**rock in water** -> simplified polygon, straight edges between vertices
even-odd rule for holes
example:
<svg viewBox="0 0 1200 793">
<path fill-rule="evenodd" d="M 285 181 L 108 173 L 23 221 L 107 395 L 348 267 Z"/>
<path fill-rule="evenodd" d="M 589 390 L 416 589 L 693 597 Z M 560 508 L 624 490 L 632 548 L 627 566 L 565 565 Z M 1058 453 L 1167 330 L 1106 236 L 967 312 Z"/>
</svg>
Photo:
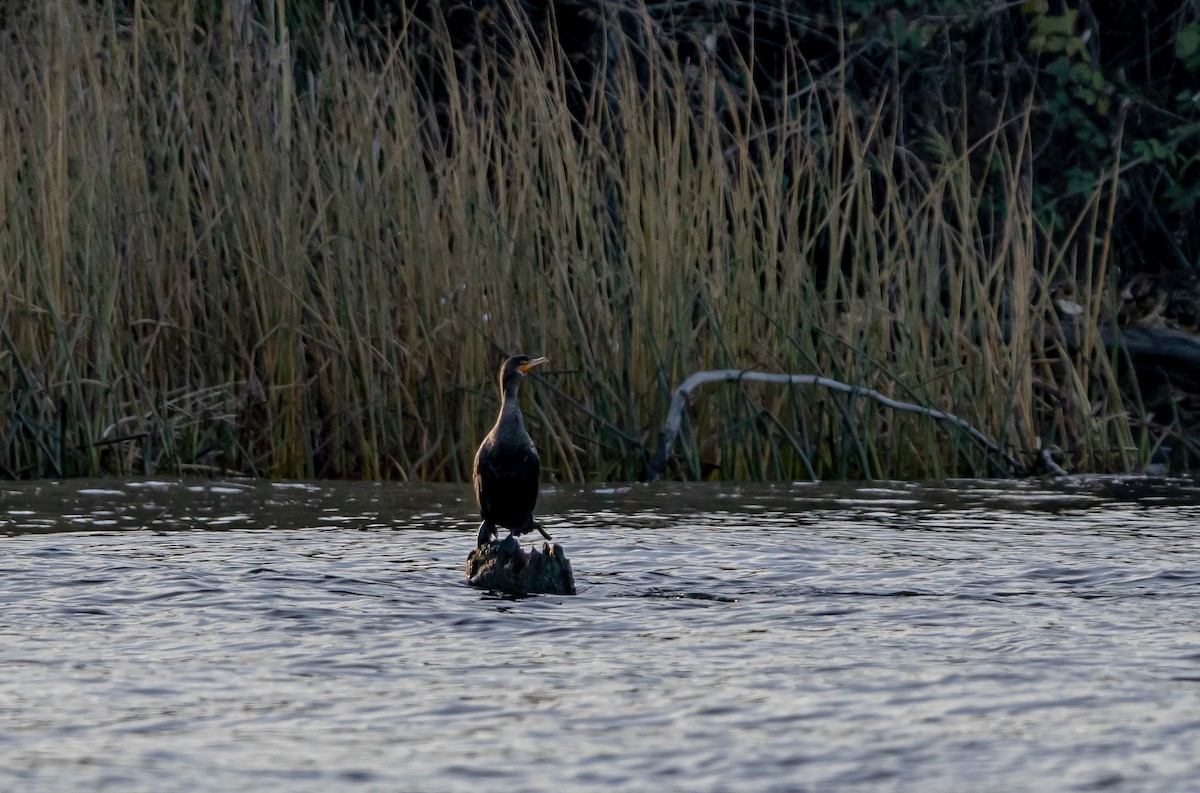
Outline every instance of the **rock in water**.
<svg viewBox="0 0 1200 793">
<path fill-rule="evenodd" d="M 469 586 L 518 595 L 541 594 L 575 595 L 576 591 L 571 565 L 561 545 L 544 543 L 541 549 L 523 550 L 515 537 L 509 536 L 503 541 L 490 541 L 472 551 L 467 559 L 466 575 Z"/>
</svg>

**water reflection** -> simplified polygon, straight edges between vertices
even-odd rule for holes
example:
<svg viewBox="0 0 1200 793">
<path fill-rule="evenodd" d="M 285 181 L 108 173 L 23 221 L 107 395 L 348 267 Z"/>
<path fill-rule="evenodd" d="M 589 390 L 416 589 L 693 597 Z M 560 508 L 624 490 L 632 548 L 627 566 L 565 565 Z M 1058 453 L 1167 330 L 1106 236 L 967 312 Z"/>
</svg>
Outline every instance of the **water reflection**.
<svg viewBox="0 0 1200 793">
<path fill-rule="evenodd" d="M 1193 749 L 1200 724 L 1200 642 L 1196 618 L 1200 585 L 1200 490 L 1190 481 L 1093 479 L 1064 482 L 741 486 L 669 485 L 552 490 L 539 510 L 574 562 L 580 595 L 511 601 L 476 592 L 461 585 L 464 558 L 474 540 L 473 505 L 468 487 L 149 480 L 0 484 L 0 527 L 7 536 L 0 564 L 0 694 L 6 729 L 0 732 L 0 790 L 612 789 L 839 790 L 1187 789 L 1200 773 Z"/>
</svg>

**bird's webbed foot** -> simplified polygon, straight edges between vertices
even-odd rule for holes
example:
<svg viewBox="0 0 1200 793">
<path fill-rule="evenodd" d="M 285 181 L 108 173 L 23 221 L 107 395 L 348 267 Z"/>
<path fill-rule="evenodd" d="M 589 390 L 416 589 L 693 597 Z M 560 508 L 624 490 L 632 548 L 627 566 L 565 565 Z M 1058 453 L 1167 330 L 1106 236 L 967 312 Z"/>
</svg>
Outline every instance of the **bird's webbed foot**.
<svg viewBox="0 0 1200 793">
<path fill-rule="evenodd" d="M 549 533 L 534 519 L 532 511 L 529 512 L 522 527 L 513 533 L 518 534 L 525 534 L 535 529 L 547 540 L 553 539 Z"/>
<path fill-rule="evenodd" d="M 496 527 L 491 522 L 484 520 L 479 527 L 477 541 L 477 547 L 482 547 L 497 536 Z"/>
</svg>

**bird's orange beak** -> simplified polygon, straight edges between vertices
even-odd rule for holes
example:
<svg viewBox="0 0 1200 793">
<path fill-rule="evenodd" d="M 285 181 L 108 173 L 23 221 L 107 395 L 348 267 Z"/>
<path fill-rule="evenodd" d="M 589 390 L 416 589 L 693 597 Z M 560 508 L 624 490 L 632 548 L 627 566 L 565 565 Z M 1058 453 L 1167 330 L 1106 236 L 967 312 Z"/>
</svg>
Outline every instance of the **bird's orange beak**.
<svg viewBox="0 0 1200 793">
<path fill-rule="evenodd" d="M 522 374 L 527 374 L 534 367 L 544 363 L 548 362 L 548 358 L 544 356 L 541 356 L 517 367 Z"/>
</svg>

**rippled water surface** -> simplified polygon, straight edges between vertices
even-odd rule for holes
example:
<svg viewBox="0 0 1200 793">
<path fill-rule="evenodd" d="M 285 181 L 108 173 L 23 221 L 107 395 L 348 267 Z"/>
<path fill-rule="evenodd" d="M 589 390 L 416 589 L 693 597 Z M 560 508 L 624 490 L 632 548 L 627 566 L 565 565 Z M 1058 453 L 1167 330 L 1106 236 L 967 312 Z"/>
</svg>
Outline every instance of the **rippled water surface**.
<svg viewBox="0 0 1200 793">
<path fill-rule="evenodd" d="M 466 588 L 462 570 L 476 532 L 469 489 L 451 486 L 164 481 L 0 484 L 0 791 L 348 790 L 602 790 L 825 791 L 1196 790 L 1200 776 L 1200 490 L 1191 482 L 1094 479 L 1055 484 L 643 486 L 545 491 L 538 511 L 573 561 L 580 595 L 507 600 Z"/>
</svg>

